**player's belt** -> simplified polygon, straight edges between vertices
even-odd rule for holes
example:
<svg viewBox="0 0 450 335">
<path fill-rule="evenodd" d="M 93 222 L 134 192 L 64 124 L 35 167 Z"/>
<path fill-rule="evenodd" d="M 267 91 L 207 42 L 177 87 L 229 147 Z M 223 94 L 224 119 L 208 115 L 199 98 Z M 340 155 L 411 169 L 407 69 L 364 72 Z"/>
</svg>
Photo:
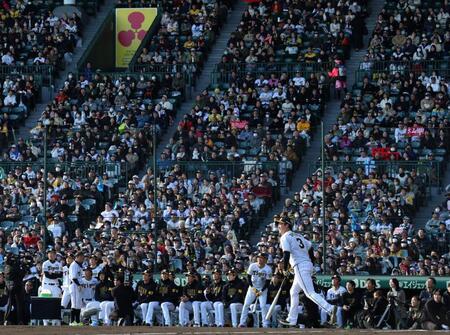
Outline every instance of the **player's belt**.
<svg viewBox="0 0 450 335">
<path fill-rule="evenodd" d="M 87 301 L 92 301 L 94 299 L 89 299 L 85 298 L 82 300 Z"/>
<path fill-rule="evenodd" d="M 59 284 L 55 283 L 44 283 L 44 285 L 58 286 L 57 285 Z"/>
</svg>

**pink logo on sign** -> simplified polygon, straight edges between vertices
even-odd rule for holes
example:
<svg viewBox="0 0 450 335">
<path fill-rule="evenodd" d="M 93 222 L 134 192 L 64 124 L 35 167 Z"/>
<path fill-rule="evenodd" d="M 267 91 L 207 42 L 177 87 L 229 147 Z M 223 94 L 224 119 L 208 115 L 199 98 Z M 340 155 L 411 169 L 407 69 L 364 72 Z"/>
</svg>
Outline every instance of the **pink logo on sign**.
<svg viewBox="0 0 450 335">
<path fill-rule="evenodd" d="M 137 38 L 142 41 L 146 34 L 146 30 L 140 29 L 145 19 L 145 15 L 140 12 L 133 12 L 128 15 L 128 21 L 130 24 L 132 29 L 121 31 L 118 33 L 118 37 L 119 43 L 125 47 L 129 47 L 131 45 L 135 38 Z"/>
</svg>

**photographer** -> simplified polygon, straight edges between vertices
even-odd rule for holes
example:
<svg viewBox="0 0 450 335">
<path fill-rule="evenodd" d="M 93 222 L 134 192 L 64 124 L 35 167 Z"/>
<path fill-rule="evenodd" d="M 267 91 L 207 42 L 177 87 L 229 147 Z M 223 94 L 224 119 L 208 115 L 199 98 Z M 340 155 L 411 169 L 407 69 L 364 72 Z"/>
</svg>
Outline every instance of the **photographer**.
<svg viewBox="0 0 450 335">
<path fill-rule="evenodd" d="M 391 278 L 389 282 L 391 289 L 387 294 L 388 300 L 391 306 L 391 310 L 393 318 L 391 325 L 392 329 L 404 329 L 406 322 L 406 310 L 405 306 L 406 300 L 406 296 L 404 290 L 400 289 L 399 282 L 396 278 Z"/>
<path fill-rule="evenodd" d="M 388 301 L 384 296 L 382 290 L 378 290 L 374 292 L 374 296 L 373 305 L 369 308 L 369 312 L 366 316 L 364 320 L 364 327 L 367 329 L 375 328 L 378 324 L 386 309 L 388 305 Z"/>
<path fill-rule="evenodd" d="M 7 308 L 4 319 L 5 325 L 11 324 L 12 320 L 11 312 L 14 306 L 16 324 L 20 325 L 24 325 L 24 290 L 23 279 L 26 273 L 25 265 L 15 254 L 10 253 L 6 256 L 5 265 L 5 278 L 6 286 L 8 290 L 8 303 Z"/>
<path fill-rule="evenodd" d="M 374 301 L 374 295 L 376 287 L 376 283 L 374 279 L 367 279 L 366 284 L 366 290 L 363 292 L 362 299 L 364 305 L 362 310 L 358 311 L 356 315 L 355 319 L 359 328 L 365 328 L 365 320 L 370 317 L 371 310 L 373 309 Z"/>
</svg>

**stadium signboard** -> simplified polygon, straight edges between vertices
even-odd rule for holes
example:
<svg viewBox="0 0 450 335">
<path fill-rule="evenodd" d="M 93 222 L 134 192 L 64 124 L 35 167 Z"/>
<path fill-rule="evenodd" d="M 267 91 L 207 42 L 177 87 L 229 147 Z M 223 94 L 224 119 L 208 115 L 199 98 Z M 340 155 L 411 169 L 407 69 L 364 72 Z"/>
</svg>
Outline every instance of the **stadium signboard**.
<svg viewBox="0 0 450 335">
<path fill-rule="evenodd" d="M 394 277 L 388 276 L 342 276 L 342 285 L 345 285 L 346 281 L 353 280 L 356 284 L 356 288 L 365 288 L 366 286 L 367 279 L 371 278 L 376 280 L 376 288 L 389 289 L 389 280 Z M 401 287 L 407 290 L 409 289 L 418 290 L 425 288 L 426 280 L 430 277 L 422 276 L 397 276 Z M 331 287 L 331 276 L 327 275 L 316 275 L 318 284 L 324 287 Z M 437 288 L 441 289 L 445 289 L 450 281 L 450 277 L 446 276 L 447 277 L 435 277 Z M 186 285 L 186 276 L 183 274 L 176 274 L 175 283 L 182 286 Z M 154 276 L 155 281 L 159 281 L 160 276 L 158 274 Z M 136 281 L 139 278 L 135 277 Z"/>
<path fill-rule="evenodd" d="M 389 280 L 394 277 L 388 276 L 342 276 L 342 285 L 345 285 L 346 281 L 353 280 L 356 284 L 356 288 L 365 288 L 366 286 L 367 279 L 371 278 L 376 281 L 376 287 L 378 288 L 389 289 Z M 420 290 L 425 288 L 426 280 L 430 277 L 422 276 L 398 276 L 394 278 L 399 279 L 400 287 L 404 289 L 416 289 Z M 325 287 L 331 287 L 331 280 L 330 276 L 322 275 L 318 275 L 317 280 L 318 284 Z M 435 277 L 437 286 L 437 288 L 442 289 L 446 288 L 449 281 L 450 283 L 450 277 Z"/>
</svg>

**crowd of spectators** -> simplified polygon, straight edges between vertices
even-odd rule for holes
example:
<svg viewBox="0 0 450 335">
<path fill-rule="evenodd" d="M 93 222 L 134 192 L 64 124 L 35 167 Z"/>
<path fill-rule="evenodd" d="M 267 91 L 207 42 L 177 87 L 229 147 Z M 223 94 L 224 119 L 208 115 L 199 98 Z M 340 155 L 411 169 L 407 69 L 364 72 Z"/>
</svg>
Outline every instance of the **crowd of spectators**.
<svg viewBox="0 0 450 335">
<path fill-rule="evenodd" d="M 239 63 L 269 63 L 290 61 L 298 63 L 303 62 L 315 63 L 320 62 L 331 62 L 336 58 L 345 59 L 349 57 L 351 48 L 359 49 L 363 48 L 363 36 L 366 32 L 365 19 L 368 15 L 367 8 L 368 0 L 344 1 L 302 1 L 298 2 L 271 0 L 253 2 L 243 14 L 240 24 L 232 34 L 222 60 L 222 64 Z"/>
<path fill-rule="evenodd" d="M 8 65 L 12 66 L 23 65 L 39 65 L 46 64 L 51 65 L 58 69 L 62 68 L 65 64 L 71 62 L 74 50 L 81 41 L 82 26 L 80 17 L 75 13 L 70 16 L 65 15 L 58 17 L 45 6 L 35 6 L 33 2 L 13 1 L 3 1 L 0 11 L 2 16 L 0 23 L 1 45 L 0 53 L 2 65 Z"/>
<path fill-rule="evenodd" d="M 279 75 L 273 73 L 256 77 L 249 73 L 242 77 L 233 72 L 227 85 L 210 91 L 205 90 L 198 96 L 189 114 L 185 115 L 171 141 L 166 147 L 161 157 L 162 160 L 227 161 L 255 161 L 286 162 L 290 176 L 297 167 L 323 112 L 325 101 L 325 93 L 328 88 L 325 77 L 313 73 L 305 77 L 299 72 L 290 78 L 285 72 Z"/>
<path fill-rule="evenodd" d="M 2 69 L 0 77 L 3 82 L 0 106 L 1 110 L 0 125 L 1 129 L 0 136 L 0 142 L 5 149 L 13 139 L 13 129 L 20 125 L 34 109 L 41 96 L 41 88 L 45 85 L 49 85 L 56 72 L 72 62 L 74 49 L 80 45 L 82 36 L 82 25 L 81 18 L 75 13 L 58 17 L 47 7 L 32 1 L 5 1 L 1 1 L 0 12 L 0 37 L 1 41 L 0 52 L 0 65 Z M 39 69 L 35 66 L 47 65 L 50 67 Z"/>
<path fill-rule="evenodd" d="M 294 223 L 297 229 L 308 235 L 314 243 L 317 271 L 323 271 L 322 234 L 323 215 L 321 211 L 322 199 L 325 198 L 325 211 L 327 251 L 325 256 L 327 270 L 342 274 L 372 274 L 429 275 L 444 276 L 449 274 L 449 228 L 443 223 L 439 208 L 433 213 L 433 217 L 424 228 L 416 227 L 414 220 L 415 211 L 426 201 L 428 185 L 440 186 L 439 176 L 445 171 L 448 154 L 448 79 L 433 65 L 407 63 L 382 66 L 377 65 L 376 60 L 394 60 L 386 48 L 397 39 L 392 38 L 395 32 L 411 34 L 423 33 L 424 44 L 429 37 L 435 44 L 439 37 L 424 12 L 435 20 L 438 15 L 445 23 L 438 23 L 437 28 L 446 26 L 446 7 L 426 10 L 426 5 L 411 12 L 396 10 L 419 3 L 404 1 L 396 2 L 388 1 L 380 17 L 368 54 L 360 65 L 362 72 L 352 91 L 346 94 L 341 103 L 338 120 L 324 139 L 326 158 L 325 171 L 319 169 L 307 179 L 301 190 L 286 202 L 282 213 L 273 220 L 287 219 Z M 281 257 L 276 251 L 276 238 L 271 235 L 275 228 L 275 223 L 268 226 L 259 243 L 266 248 L 273 248 L 273 257 Z M 384 44 L 379 46 L 379 51 L 372 48 L 379 35 L 378 30 L 382 31 Z M 440 51 L 443 59 L 449 55 L 442 44 Z M 414 15 L 420 16 L 421 20 L 413 19 Z M 324 185 L 324 194 L 322 188 L 322 177 Z"/>
<path fill-rule="evenodd" d="M 0 87 L 1 91 L 0 108 L 1 106 L 0 127 L 0 146 L 3 148 L 7 148 L 13 136 L 12 137 L 13 128 L 18 126 L 28 115 L 35 107 L 35 105 L 39 97 L 39 84 L 35 82 L 34 76 L 18 75 L 7 75 Z"/>
<path fill-rule="evenodd" d="M 448 18 L 450 17 L 449 8 L 447 3 L 424 1 L 386 1 L 385 5 L 378 18 L 367 53 L 367 62 L 382 61 L 386 61 L 391 63 L 385 66 L 394 68 L 399 65 L 394 62 L 407 62 L 411 61 L 415 64 L 415 68 L 419 70 L 423 67 L 426 62 L 429 62 L 449 59 L 450 35 L 448 31 L 449 23 Z"/>
<path fill-rule="evenodd" d="M 448 250 L 449 246 L 450 222 L 450 218 L 449 214 L 450 208 L 450 196 L 449 187 L 447 186 L 446 190 L 445 199 L 440 206 L 436 207 L 431 215 L 431 218 L 427 222 L 424 228 L 425 230 L 425 235 L 427 236 L 429 244 L 437 244 L 439 249 L 443 251 Z"/>
<path fill-rule="evenodd" d="M 167 68 L 169 72 L 180 70 L 199 75 L 207 56 L 208 52 L 215 40 L 233 4 L 234 0 L 222 0 L 202 1 L 198 0 L 188 1 L 169 0 L 165 1 L 133 1 L 129 2 L 119 0 L 116 7 L 160 7 L 162 11 L 160 25 L 156 34 L 152 37 L 147 46 L 142 49 L 142 53 L 137 59 L 137 65 L 145 65 L 146 70 L 160 71 Z"/>
<path fill-rule="evenodd" d="M 31 131 L 31 141 L 26 142 L 15 154 L 14 145 L 4 155 L 2 160 L 16 162 L 32 162 L 42 158 L 43 152 L 42 141 L 46 130 L 49 156 L 49 162 L 58 163 L 94 162 L 99 163 L 126 163 L 129 170 L 134 171 L 142 167 L 152 149 L 152 130 L 154 126 L 158 136 L 164 133 L 173 121 L 176 108 L 182 98 L 184 87 L 184 79 L 180 73 L 162 78 L 155 75 L 141 75 L 137 76 L 125 75 L 114 78 L 97 72 L 91 73 L 88 66 L 87 70 L 77 78 L 70 73 L 66 79 L 64 87 L 60 89 L 51 103 L 45 108 L 38 123 Z"/>
</svg>

